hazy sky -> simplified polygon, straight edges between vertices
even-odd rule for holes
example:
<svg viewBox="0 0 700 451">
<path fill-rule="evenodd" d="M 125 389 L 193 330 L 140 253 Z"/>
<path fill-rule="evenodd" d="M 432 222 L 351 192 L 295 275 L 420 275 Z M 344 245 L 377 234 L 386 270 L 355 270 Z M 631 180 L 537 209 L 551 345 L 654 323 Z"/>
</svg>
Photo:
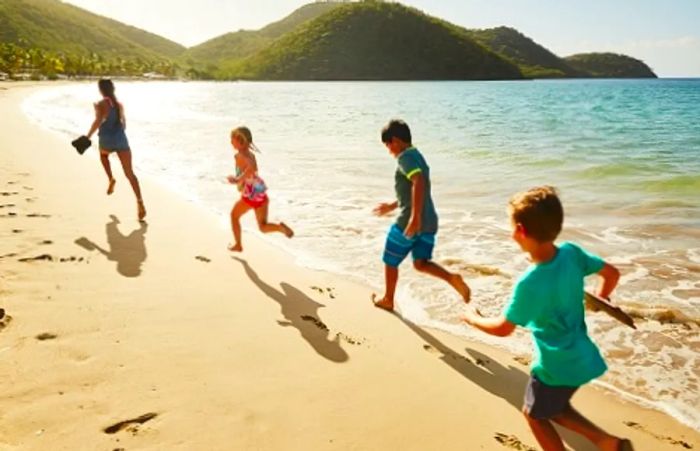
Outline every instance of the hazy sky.
<svg viewBox="0 0 700 451">
<path fill-rule="evenodd" d="M 560 56 L 589 51 L 610 51 L 627 54 L 643 60 L 660 76 L 700 76 L 700 0 L 406 0 L 401 2 L 416 7 L 429 14 L 443 18 L 467 28 L 481 28 L 505 25 L 514 27 Z M 188 46 L 195 45 L 218 35 L 243 28 L 256 29 L 283 17 L 311 0 L 64 0 L 86 9 L 147 30 Z"/>
</svg>

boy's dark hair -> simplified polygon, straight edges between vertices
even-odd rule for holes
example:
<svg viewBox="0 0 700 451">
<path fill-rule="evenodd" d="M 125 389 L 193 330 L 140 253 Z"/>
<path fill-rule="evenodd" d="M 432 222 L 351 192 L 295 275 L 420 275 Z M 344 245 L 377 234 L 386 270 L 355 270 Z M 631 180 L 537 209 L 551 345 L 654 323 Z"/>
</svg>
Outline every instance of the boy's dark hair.
<svg viewBox="0 0 700 451">
<path fill-rule="evenodd" d="M 555 240 L 561 231 L 564 215 L 563 208 L 555 188 L 548 186 L 541 186 L 514 195 L 509 202 L 509 212 L 513 222 L 522 224 L 527 235 L 539 242 L 550 242 Z"/>
<path fill-rule="evenodd" d="M 392 138 L 397 138 L 408 144 L 412 144 L 412 139 L 410 130 L 407 124 L 403 121 L 398 119 L 394 119 L 389 122 L 382 130 L 381 136 L 382 142 L 386 144 L 386 143 L 390 142 Z"/>
</svg>

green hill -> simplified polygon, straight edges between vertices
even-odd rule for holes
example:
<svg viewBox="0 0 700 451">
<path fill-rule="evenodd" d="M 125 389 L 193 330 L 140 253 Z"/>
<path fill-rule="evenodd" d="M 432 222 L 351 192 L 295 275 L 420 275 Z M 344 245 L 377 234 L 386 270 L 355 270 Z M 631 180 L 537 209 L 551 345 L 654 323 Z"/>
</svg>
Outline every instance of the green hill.
<svg viewBox="0 0 700 451">
<path fill-rule="evenodd" d="M 183 56 L 185 60 L 202 62 L 215 64 L 223 60 L 237 59 L 251 55 L 269 45 L 277 38 L 293 30 L 304 23 L 320 16 L 343 4 L 340 2 L 309 3 L 297 9 L 293 13 L 279 21 L 270 24 L 259 30 L 254 31 L 248 30 L 242 30 L 225 34 L 188 49 Z"/>
<path fill-rule="evenodd" d="M 591 77 L 600 78 L 657 78 L 656 74 L 643 62 L 637 59 L 624 55 L 612 53 L 585 53 L 569 56 L 564 59 L 569 65 Z"/>
<path fill-rule="evenodd" d="M 561 58 L 523 34 L 512 28 L 502 26 L 497 28 L 476 30 L 468 30 L 469 35 L 491 50 L 518 65 L 525 76 L 529 78 L 552 78 L 575 77 L 583 75 Z"/>
<path fill-rule="evenodd" d="M 468 30 L 402 5 L 374 0 L 351 2 L 341 0 L 310 3 L 296 10 L 290 15 L 259 30 L 243 30 L 221 36 L 189 49 L 159 36 L 89 12 L 58 0 L 0 0 L 0 71 L 37 75 L 137 75 L 153 71 L 168 75 L 185 75 L 197 78 L 291 80 L 451 80 L 571 77 L 656 77 L 643 62 L 626 56 L 607 53 L 581 54 L 562 59 L 514 29 L 505 27 L 483 30 Z"/>
<path fill-rule="evenodd" d="M 185 50 L 183 46 L 156 35 L 92 13 L 57 0 L 0 0 L 0 70 L 12 73 L 29 73 L 55 76 L 60 74 L 75 75 L 89 75 L 112 74 L 139 75 L 145 72 L 155 71 L 172 76 L 180 70 L 171 60 Z"/>
<path fill-rule="evenodd" d="M 173 57 L 183 52 L 184 47 L 159 36 L 86 11 L 77 7 L 54 0 L 0 0 L 0 42 L 22 43 L 47 51 L 77 53 L 82 54 L 97 53 L 107 56 L 117 56 L 125 58 L 154 58 Z"/>
<path fill-rule="evenodd" d="M 399 4 L 367 1 L 342 5 L 286 34 L 258 53 L 241 61 L 232 61 L 222 67 L 226 76 L 236 78 L 279 80 L 459 80 L 482 79 L 521 79 L 522 75 L 516 65 L 502 58 L 471 39 L 464 29 Z"/>
</svg>

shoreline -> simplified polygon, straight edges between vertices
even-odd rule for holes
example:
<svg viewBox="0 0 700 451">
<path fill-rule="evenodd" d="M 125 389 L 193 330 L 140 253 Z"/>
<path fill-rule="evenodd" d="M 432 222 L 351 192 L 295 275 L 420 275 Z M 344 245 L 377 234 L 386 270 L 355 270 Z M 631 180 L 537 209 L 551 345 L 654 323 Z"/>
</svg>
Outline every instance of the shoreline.
<svg viewBox="0 0 700 451">
<path fill-rule="evenodd" d="M 639 400 L 640 404 L 668 413 L 696 430 L 700 428 L 694 406 L 693 391 L 696 384 L 692 371 L 697 360 L 692 354 L 693 341 L 692 328 L 697 322 L 674 311 L 672 307 L 648 307 L 658 294 L 652 286 L 644 290 L 645 299 L 637 298 L 636 290 L 628 288 L 636 283 L 645 284 L 638 274 L 647 270 L 628 259 L 622 259 L 630 265 L 624 273 L 633 276 L 621 289 L 617 300 L 643 322 L 639 331 L 633 334 L 617 331 L 613 321 L 600 315 L 590 315 L 588 323 L 591 333 L 609 357 L 611 370 L 597 384 L 611 386 L 613 392 L 629 400 Z M 351 248 L 341 249 L 357 230 L 363 230 L 360 250 L 371 243 L 372 249 L 380 249 L 384 226 L 366 213 L 364 218 L 358 218 L 357 213 L 347 218 L 351 221 L 362 221 L 349 228 L 343 228 L 340 233 L 329 233 L 328 222 L 338 224 L 330 214 L 309 221 L 308 201 L 319 202 L 325 207 L 345 208 L 341 205 L 317 196 L 302 202 L 302 210 L 297 210 L 290 201 L 295 198 L 284 192 L 273 192 L 274 201 L 271 209 L 273 217 L 293 218 L 301 232 L 293 242 L 260 235 L 250 221 L 244 221 L 245 227 L 250 224 L 254 234 L 288 253 L 297 265 L 347 278 L 361 285 L 377 288 L 381 278 L 377 276 L 377 259 L 374 251 L 364 255 L 358 255 L 358 251 Z M 219 173 L 219 168 L 203 163 L 210 170 L 194 169 L 194 174 L 182 173 L 182 158 L 188 156 L 172 152 L 163 152 L 162 142 L 164 129 L 151 130 L 148 115 L 141 114 L 137 122 L 130 122 L 148 134 L 141 133 L 132 137 L 139 144 L 135 151 L 135 158 L 149 178 L 184 199 L 197 203 L 208 212 L 217 215 L 221 231 L 228 229 L 227 219 L 231 193 L 214 175 Z M 445 287 L 417 275 L 409 269 L 402 278 L 399 300 L 402 316 L 422 326 L 444 331 L 468 340 L 489 344 L 516 355 L 528 355 L 530 338 L 521 329 L 513 339 L 505 340 L 494 339 L 458 324 L 456 319 L 462 307 L 450 299 Z M 470 233 L 460 233 L 460 237 L 440 241 L 438 261 L 459 271 L 470 273 L 481 298 L 488 298 L 488 302 L 479 302 L 481 308 L 487 308 L 494 315 L 509 292 L 508 287 L 501 286 L 500 293 L 494 294 L 494 289 L 519 272 L 512 264 L 518 253 L 509 252 L 490 259 L 486 266 L 471 263 L 478 260 L 468 259 L 459 248 L 460 243 L 480 254 L 486 246 L 476 243 L 472 249 Z M 62 141 L 74 138 L 65 131 L 83 127 L 75 118 L 85 115 L 81 108 L 76 111 L 74 101 L 71 114 L 66 115 L 73 120 L 60 122 L 61 108 L 49 114 L 36 109 L 37 104 L 45 104 L 51 109 L 50 101 L 23 102 L 28 115 L 40 126 L 64 135 Z M 584 226 L 566 229 L 570 236 L 605 243 L 605 235 L 609 230 L 613 238 L 623 237 L 613 230 L 617 227 L 604 227 L 602 231 L 587 234 Z M 683 344 L 681 357 L 675 357 L 671 372 L 666 373 L 667 351 L 679 356 L 672 348 L 673 343 L 669 337 Z M 234 84 L 223 86 L 200 86 L 198 92 L 202 95 L 218 93 L 223 96 Z M 82 85 L 46 90 L 47 97 L 64 90 L 77 95 L 78 91 L 91 92 L 93 88 Z M 654 362 L 652 367 L 646 368 L 644 348 L 656 348 L 659 346 L 672 346 L 650 355 Z M 229 152 L 215 152 L 208 161 L 228 162 Z M 160 158 L 170 158 L 172 167 L 166 172 L 158 171 Z M 218 146 L 222 143 L 208 141 L 202 146 L 187 140 L 184 148 L 196 145 L 197 149 Z M 283 174 L 266 160 L 263 164 L 267 171 L 273 170 L 272 189 L 275 184 L 274 177 Z M 608 256 L 636 255 L 634 250 L 609 250 Z M 482 220 L 481 225 L 492 232 L 499 233 L 499 226 Z M 285 191 L 298 192 L 299 185 L 285 183 Z M 506 236 L 491 241 L 497 248 L 506 243 Z M 442 236 L 456 232 L 454 223 L 443 230 Z M 142 96 L 152 92 L 150 88 L 140 87 L 138 91 Z M 455 211 L 448 208 L 444 213 L 446 221 Z M 202 133 L 202 123 L 194 123 L 195 129 Z M 143 110 L 140 105 L 131 114 L 139 115 Z M 680 358 L 685 358 L 687 371 L 683 369 L 683 361 L 676 365 Z M 438 175 L 440 180 L 449 180 L 449 174 Z M 474 229 L 471 219 L 462 226 Z M 676 300 L 670 290 L 662 295 Z M 659 271 L 658 265 L 648 267 L 651 272 Z M 359 263 L 350 261 L 349 256 L 359 257 Z M 447 162 L 436 160 L 436 169 Z M 680 318 L 686 324 L 672 325 Z M 495 278 L 489 276 L 490 270 L 499 275 Z M 637 347 L 633 344 L 642 341 L 648 343 Z M 298 157 L 293 164 L 305 164 Z M 198 111 L 196 115 L 206 115 L 206 111 Z M 188 105 L 183 105 L 183 112 L 189 110 Z M 364 192 L 358 198 L 368 199 Z M 215 117 L 223 112 L 216 109 Z M 358 205 L 356 197 L 351 204 Z M 154 160 L 153 154 L 162 156 Z M 314 244 L 314 234 L 319 245 Z M 279 153 L 276 157 L 287 158 Z M 274 90 L 277 83 L 269 87 Z M 83 102 L 92 101 L 84 97 Z M 287 167 L 288 161 L 280 166 Z M 133 99 L 136 92 L 130 92 Z M 172 138 L 168 145 L 174 145 Z M 684 308 L 692 310 L 692 305 Z"/>
<path fill-rule="evenodd" d="M 228 449 L 232 439 L 214 428 L 226 425 L 237 433 L 238 446 L 274 449 L 300 436 L 299 449 L 360 449 L 402 446 L 418 450 L 440 443 L 443 449 L 464 449 L 465 428 L 472 447 L 496 448 L 501 433 L 531 446 L 535 443 L 518 411 L 518 390 L 522 391 L 527 370 L 502 350 L 418 326 L 375 310 L 369 303 L 369 289 L 332 274 L 296 267 L 287 253 L 247 232 L 247 251 L 238 262 L 227 253 L 219 218 L 147 178 L 141 179 L 149 212 L 147 232 L 136 228 L 133 195 L 117 166 L 118 194 L 105 199 L 99 164 L 73 154 L 69 144 L 29 123 L 19 105 L 28 92 L 13 88 L 6 90 L 0 90 L 0 107 L 10 123 L 3 126 L 2 180 L 33 188 L 17 195 L 38 198 L 18 209 L 3 237 L 2 305 L 12 319 L 0 330 L 4 357 L 18 368 L 3 371 L 3 392 L 10 394 L 0 402 L 5 422 L 20 424 L 12 433 L 0 432 L 0 444 L 38 450 L 48 442 L 72 450 L 80 442 L 92 449 L 120 438 L 120 447 L 146 449 Z M 698 433 L 659 412 L 609 398 L 603 391 L 587 387 L 573 403 L 614 433 L 630 436 L 638 449 L 681 449 L 656 435 L 700 446 Z M 108 214 L 114 214 L 137 234 L 120 237 L 124 249 L 107 258 L 74 245 L 78 235 L 99 241 L 114 228 Z M 100 431 L 115 422 L 152 412 L 159 415 L 141 423 L 128 423 L 136 431 L 111 434 Z M 105 371 L 110 365 L 110 354 L 119 357 L 128 381 Z M 146 350 L 174 353 L 180 359 L 146 358 Z M 149 380 L 151 387 L 128 391 L 139 378 Z M 56 378 L 47 374 L 43 359 L 57 365 Z M 188 391 L 204 392 L 205 403 L 189 398 Z M 65 419 L 51 411 L 60 406 L 73 412 Z M 54 261 L 17 261 L 42 255 L 51 255 Z M 19 375 L 27 368 L 36 381 L 23 381 Z M 202 409 L 181 412 L 188 400 Z M 367 412 L 378 416 L 371 428 L 366 425 Z M 572 437 L 575 449 L 591 449 Z M 218 373 L 241 376 L 238 383 Z M 212 403 L 219 417 L 208 418 Z M 145 407 L 130 414 L 129 404 Z M 623 420 L 639 425 L 647 431 L 623 424 Z M 83 418 L 90 411 L 99 423 Z M 173 371 L 164 382 L 156 376 Z M 233 404 L 248 414 L 228 410 Z M 10 186 L 3 186 L 4 193 L 18 191 Z M 287 332 L 296 328 L 302 340 Z M 347 399 L 346 392 L 356 393 L 357 399 Z M 292 419 L 280 406 L 300 417 Z M 18 407 L 31 400 L 33 408 Z M 301 418 L 319 423 L 310 427 Z M 357 429 L 370 433 L 357 437 Z M 7 230 L 32 230 L 13 234 Z M 84 261 L 59 261 L 73 257 Z M 242 313 L 240 303 L 251 309 Z M 52 300 L 32 299 L 48 295 Z"/>
</svg>

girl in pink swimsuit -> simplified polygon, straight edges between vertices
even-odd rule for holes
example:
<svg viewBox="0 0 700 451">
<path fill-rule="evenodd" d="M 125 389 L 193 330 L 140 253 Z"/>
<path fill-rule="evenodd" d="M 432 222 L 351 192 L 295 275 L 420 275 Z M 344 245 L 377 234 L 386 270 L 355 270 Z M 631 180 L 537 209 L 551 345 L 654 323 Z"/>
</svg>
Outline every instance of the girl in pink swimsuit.
<svg viewBox="0 0 700 451">
<path fill-rule="evenodd" d="M 258 150 L 253 143 L 251 131 L 246 127 L 241 126 L 234 129 L 231 133 L 231 143 L 235 150 L 236 175 L 226 177 L 229 183 L 237 185 L 241 197 L 234 206 L 231 212 L 231 222 L 235 243 L 229 246 L 229 250 L 237 252 L 242 251 L 240 218 L 250 210 L 254 210 L 260 231 L 264 233 L 281 232 L 290 239 L 293 235 L 292 229 L 282 222 L 278 224 L 274 223 L 268 223 L 267 219 L 268 215 L 269 199 L 266 193 L 267 188 L 263 180 L 259 177 L 256 159 L 251 150 Z"/>
</svg>

